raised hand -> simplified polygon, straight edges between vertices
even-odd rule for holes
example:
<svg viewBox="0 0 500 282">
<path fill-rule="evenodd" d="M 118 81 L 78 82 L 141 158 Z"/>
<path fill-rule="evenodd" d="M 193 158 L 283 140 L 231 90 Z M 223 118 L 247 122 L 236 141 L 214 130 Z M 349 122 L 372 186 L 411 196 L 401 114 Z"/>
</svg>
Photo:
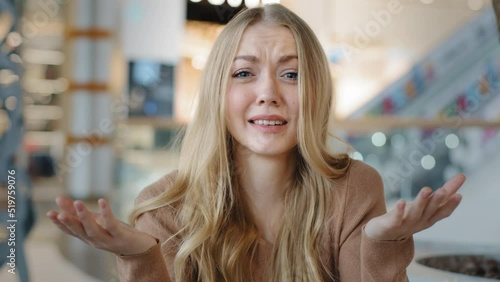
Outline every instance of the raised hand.
<svg viewBox="0 0 500 282">
<path fill-rule="evenodd" d="M 66 197 L 57 197 L 56 202 L 61 210 L 60 212 L 53 211 L 49 211 L 46 215 L 65 233 L 78 238 L 84 242 L 96 248 L 111 252 L 117 255 L 129 255 L 138 254 L 146 251 L 152 247 L 157 243 L 153 237 L 146 233 L 138 230 L 120 221 L 115 218 L 107 201 L 103 199 L 98 200 L 99 209 L 99 213 L 90 212 L 82 201 L 75 201 Z"/>
<path fill-rule="evenodd" d="M 429 187 L 425 187 L 421 189 L 417 197 L 413 202 L 407 203 L 403 200 L 397 202 L 395 209 L 385 214 L 370 220 L 365 227 L 365 232 L 368 237 L 378 240 L 401 240 L 430 227 L 438 221 L 447 217 L 454 211 L 461 201 L 461 195 L 456 193 L 462 185 L 466 178 L 464 174 L 458 174 L 445 183 L 444 186 L 433 193 Z"/>
</svg>

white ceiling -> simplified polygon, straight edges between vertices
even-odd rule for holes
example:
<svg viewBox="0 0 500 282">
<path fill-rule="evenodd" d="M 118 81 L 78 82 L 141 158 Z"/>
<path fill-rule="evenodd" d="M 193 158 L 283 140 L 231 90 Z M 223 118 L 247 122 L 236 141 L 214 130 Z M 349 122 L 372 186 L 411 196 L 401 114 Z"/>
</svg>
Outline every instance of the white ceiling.
<svg viewBox="0 0 500 282">
<path fill-rule="evenodd" d="M 364 30 L 371 24 L 377 24 L 381 27 L 379 33 L 375 36 L 370 36 L 369 46 L 397 46 L 410 49 L 417 55 L 422 55 L 478 13 L 479 9 L 491 6 L 491 0 L 354 0 L 315 0 L 311 1 L 297 0 L 283 0 L 282 3 L 292 9 L 307 21 L 319 35 L 325 39 L 332 40 L 337 43 L 356 44 L 355 36 L 359 36 L 359 30 Z M 389 11 L 388 6 L 392 4 L 399 7 L 400 13 L 392 14 L 387 23 L 376 20 L 375 14 L 384 13 L 380 11 Z"/>
<path fill-rule="evenodd" d="M 417 61 L 428 54 L 436 45 L 445 40 L 461 27 L 480 13 L 482 9 L 491 7 L 491 0 L 334 0 L 282 0 L 281 3 L 290 8 L 305 20 L 313 29 L 328 50 L 336 46 L 347 46 L 346 50 L 354 51 L 354 56 L 344 53 L 349 60 L 342 59 L 342 64 L 335 66 L 333 74 L 336 80 L 337 106 L 336 114 L 341 118 L 348 115 L 398 78 L 404 73 Z M 365 37 L 367 43 L 360 45 L 360 32 L 365 34 L 368 27 L 375 28 L 375 32 Z M 389 8 L 390 4 L 396 6 L 396 13 L 391 13 Z M 385 14 L 385 20 L 376 20 L 379 14 Z"/>
</svg>

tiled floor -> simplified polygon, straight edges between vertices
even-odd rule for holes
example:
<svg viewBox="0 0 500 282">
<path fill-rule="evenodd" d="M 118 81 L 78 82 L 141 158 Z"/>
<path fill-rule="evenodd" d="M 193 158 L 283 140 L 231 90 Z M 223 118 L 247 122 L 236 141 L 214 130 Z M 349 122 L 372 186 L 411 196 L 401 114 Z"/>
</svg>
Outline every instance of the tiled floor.
<svg viewBox="0 0 500 282">
<path fill-rule="evenodd" d="M 60 281 L 83 282 L 96 282 L 100 281 L 86 274 L 64 258 L 59 251 L 57 246 L 52 242 L 46 242 L 34 240 L 30 240 L 27 244 L 27 256 L 29 267 L 31 281 L 36 282 Z M 7 268 L 4 266 L 0 272 L 0 281 L 5 282 L 15 282 L 19 281 L 17 276 L 7 272 Z"/>
</svg>

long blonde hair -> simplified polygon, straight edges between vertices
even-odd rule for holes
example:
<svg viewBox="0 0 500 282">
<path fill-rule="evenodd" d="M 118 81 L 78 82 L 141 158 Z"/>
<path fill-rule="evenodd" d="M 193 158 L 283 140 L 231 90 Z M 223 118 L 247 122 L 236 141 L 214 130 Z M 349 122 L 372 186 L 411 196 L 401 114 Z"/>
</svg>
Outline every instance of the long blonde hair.
<svg viewBox="0 0 500 282">
<path fill-rule="evenodd" d="M 305 22 L 280 4 L 245 10 L 232 19 L 218 37 L 208 58 L 201 82 L 198 107 L 192 122 L 188 125 L 183 140 L 177 177 L 173 186 L 157 197 L 138 205 L 131 213 L 129 219 L 133 225 L 140 214 L 169 205 L 177 205 L 177 224 L 180 228 L 179 234 L 182 240 L 174 262 L 176 281 L 247 281 L 252 275 L 250 267 L 259 241 L 259 234 L 244 203 L 236 178 L 233 157 L 233 140 L 227 129 L 225 121 L 225 94 L 231 66 L 243 33 L 248 26 L 260 21 L 277 25 L 288 27 L 295 38 L 299 62 L 299 78 L 298 82 L 300 110 L 297 137 L 298 164 L 295 176 L 285 195 L 284 218 L 274 246 L 273 257 L 266 273 L 270 281 L 322 281 L 325 276 L 335 280 L 332 265 L 323 265 L 319 255 L 319 235 L 325 227 L 325 222 L 331 214 L 331 202 L 333 190 L 332 180 L 343 175 L 350 164 L 350 159 L 345 155 L 334 155 L 327 150 L 328 126 L 333 89 L 327 58 L 317 38 Z"/>
</svg>

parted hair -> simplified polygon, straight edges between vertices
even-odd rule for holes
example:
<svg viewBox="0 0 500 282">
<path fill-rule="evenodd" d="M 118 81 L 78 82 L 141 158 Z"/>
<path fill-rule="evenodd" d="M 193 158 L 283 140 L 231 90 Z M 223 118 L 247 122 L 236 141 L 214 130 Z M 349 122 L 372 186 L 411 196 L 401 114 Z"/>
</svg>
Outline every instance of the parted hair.
<svg viewBox="0 0 500 282">
<path fill-rule="evenodd" d="M 294 176 L 290 181 L 284 197 L 284 215 L 273 249 L 273 255 L 265 273 L 269 281 L 322 281 L 329 276 L 333 282 L 337 280 L 333 266 L 321 264 L 319 250 L 319 237 L 332 210 L 330 199 L 335 188 L 333 180 L 344 175 L 350 164 L 350 158 L 344 154 L 334 154 L 328 149 L 329 136 L 328 127 L 333 91 L 333 85 L 326 56 L 316 36 L 307 24 L 295 14 L 281 5 L 274 4 L 242 11 L 231 20 L 219 35 L 208 58 L 201 80 L 198 105 L 193 119 L 187 127 L 182 142 L 178 172 L 174 184 L 158 196 L 137 205 L 130 214 L 129 221 L 133 225 L 141 214 L 165 206 L 176 206 L 176 223 L 179 228 L 178 236 L 182 239 L 174 261 L 175 277 L 177 281 L 224 281 L 237 282 L 250 281 L 252 261 L 260 239 L 258 231 L 246 206 L 236 176 L 237 169 L 233 157 L 234 141 L 227 129 L 225 118 L 225 97 L 231 67 L 243 33 L 248 26 L 261 22 L 267 24 L 287 27 L 293 34 L 298 54 L 299 67 L 298 74 L 299 111 L 297 135 L 297 165 Z"/>
</svg>

